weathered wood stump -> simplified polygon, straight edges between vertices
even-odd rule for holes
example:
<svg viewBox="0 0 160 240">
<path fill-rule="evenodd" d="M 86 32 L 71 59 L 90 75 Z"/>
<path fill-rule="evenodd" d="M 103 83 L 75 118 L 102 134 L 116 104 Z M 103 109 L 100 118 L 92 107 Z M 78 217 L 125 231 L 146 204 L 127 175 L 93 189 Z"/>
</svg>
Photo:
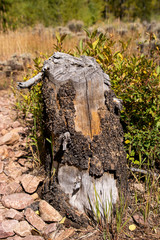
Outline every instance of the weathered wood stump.
<svg viewBox="0 0 160 240">
<path fill-rule="evenodd" d="M 118 190 L 125 192 L 127 184 L 126 158 L 123 146 L 123 131 L 120 122 L 121 101 L 117 99 L 110 87 L 109 77 L 102 70 L 94 58 L 84 56 L 77 58 L 67 54 L 57 52 L 45 62 L 42 71 L 34 78 L 25 83 L 19 83 L 20 88 L 31 86 L 35 81 L 43 80 L 44 113 L 44 120 L 46 127 L 46 138 L 51 139 L 52 145 L 52 152 L 50 147 L 50 143 L 46 141 L 47 156 L 45 162 L 46 171 L 48 175 L 48 180 L 43 193 L 43 197 L 52 205 L 64 215 L 81 225 L 87 224 L 87 219 L 83 213 L 85 212 L 90 213 L 96 208 L 95 203 L 95 193 L 97 191 L 100 210 L 103 217 L 103 207 L 110 202 L 114 205 L 118 199 Z M 55 169 L 55 174 L 53 175 L 53 169 Z"/>
</svg>

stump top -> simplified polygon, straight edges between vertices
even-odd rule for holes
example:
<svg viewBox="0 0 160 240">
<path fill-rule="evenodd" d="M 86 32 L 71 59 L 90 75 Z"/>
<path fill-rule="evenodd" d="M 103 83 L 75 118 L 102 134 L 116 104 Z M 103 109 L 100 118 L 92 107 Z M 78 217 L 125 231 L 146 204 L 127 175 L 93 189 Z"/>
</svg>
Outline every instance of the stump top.
<svg viewBox="0 0 160 240">
<path fill-rule="evenodd" d="M 99 110 L 104 108 L 105 104 L 104 92 L 110 84 L 109 76 L 103 72 L 100 66 L 93 57 L 81 56 L 80 59 L 64 53 L 56 52 L 45 62 L 42 71 L 44 71 L 46 76 L 48 77 L 49 81 L 53 83 L 57 93 L 59 92 L 59 87 L 66 83 L 66 82 L 71 81 L 74 86 L 76 94 L 74 100 L 74 106 L 76 111 L 75 118 L 75 130 L 78 132 L 82 132 L 84 136 L 90 136 L 91 138 L 95 135 L 98 135 L 101 131 L 100 127 L 100 123 Z M 63 97 L 66 98 L 65 94 Z"/>
</svg>

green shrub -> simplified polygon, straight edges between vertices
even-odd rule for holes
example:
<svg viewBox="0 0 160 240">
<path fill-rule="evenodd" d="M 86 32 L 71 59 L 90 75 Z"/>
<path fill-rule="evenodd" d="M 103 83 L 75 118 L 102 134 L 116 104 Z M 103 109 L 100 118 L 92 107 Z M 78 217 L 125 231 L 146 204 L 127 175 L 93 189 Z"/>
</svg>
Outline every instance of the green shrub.
<svg viewBox="0 0 160 240">
<path fill-rule="evenodd" d="M 112 39 L 107 39 L 105 35 L 101 34 L 97 37 L 97 32 L 90 33 L 86 31 L 89 39 L 85 42 L 81 41 L 79 46 L 75 55 L 80 55 L 84 54 L 96 58 L 98 63 L 100 63 L 104 71 L 110 76 L 112 87 L 117 96 L 123 100 L 123 109 L 121 113 L 121 121 L 124 129 L 125 137 L 125 147 L 127 152 L 127 156 L 129 160 L 129 165 L 137 165 L 141 167 L 146 165 L 150 168 L 155 166 L 155 163 L 160 166 L 160 148 L 159 144 L 160 140 L 160 109 L 159 111 L 160 103 L 160 67 L 157 65 L 160 58 L 160 52 L 158 48 L 152 54 L 152 58 L 149 56 L 141 54 L 137 51 L 137 55 L 131 55 L 127 54 L 127 51 L 130 41 L 126 42 L 121 42 L 121 49 L 115 53 L 114 47 L 116 42 L 113 42 Z"/>
<path fill-rule="evenodd" d="M 160 68 L 158 65 L 160 54 L 160 50 L 158 49 L 154 52 L 152 52 L 152 57 L 143 55 L 137 51 L 136 55 L 130 55 L 126 52 L 131 41 L 125 42 L 121 42 L 121 47 L 119 51 L 115 51 L 115 42 L 111 39 L 106 38 L 102 33 L 97 37 L 97 30 L 91 33 L 86 30 L 88 40 L 82 41 L 81 39 L 79 46 L 75 52 L 71 53 L 76 56 L 85 55 L 95 57 L 105 72 L 110 76 L 112 87 L 116 95 L 123 100 L 123 109 L 121 112 L 121 120 L 124 131 L 124 142 L 128 160 L 129 166 L 137 166 L 140 168 L 152 168 L 156 166 L 160 166 L 160 148 L 159 144 L 160 140 L 160 113 L 159 109 L 160 105 Z M 41 93 L 40 89 L 41 85 L 35 87 L 23 97 L 23 103 L 19 104 L 25 113 L 29 110 L 34 116 L 36 127 L 36 133 L 37 131 L 37 125 L 39 129 L 42 122 L 42 108 Z M 53 46 L 56 51 L 63 51 L 63 41 L 65 37 L 57 35 L 57 45 Z M 41 58 L 35 60 L 36 71 L 35 74 L 41 69 Z"/>
</svg>

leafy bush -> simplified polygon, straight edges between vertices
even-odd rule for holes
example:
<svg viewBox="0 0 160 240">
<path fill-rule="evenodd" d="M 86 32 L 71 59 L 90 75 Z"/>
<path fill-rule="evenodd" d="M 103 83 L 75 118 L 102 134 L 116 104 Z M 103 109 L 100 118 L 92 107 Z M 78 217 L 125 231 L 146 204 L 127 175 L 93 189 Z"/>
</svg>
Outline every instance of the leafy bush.
<svg viewBox="0 0 160 240">
<path fill-rule="evenodd" d="M 88 40 L 81 40 L 76 50 L 72 54 L 76 56 L 85 55 L 95 57 L 105 72 L 110 76 L 112 87 L 117 96 L 123 100 L 123 109 L 121 113 L 121 121 L 123 126 L 125 139 L 124 140 L 125 147 L 130 166 L 137 166 L 140 168 L 153 168 L 155 165 L 159 167 L 160 165 L 160 148 L 159 144 L 160 140 L 160 113 L 159 109 L 160 105 L 160 68 L 158 65 L 160 54 L 160 50 L 158 49 L 154 52 L 152 52 L 152 59 L 149 54 L 145 56 L 138 51 L 136 55 L 129 55 L 127 52 L 130 42 L 131 41 L 124 42 L 120 42 L 121 46 L 119 51 L 115 51 L 115 46 L 116 42 L 102 34 L 97 35 L 97 31 L 91 32 L 86 31 Z M 42 106 L 40 86 L 35 86 L 28 94 L 23 96 L 23 104 L 19 104 L 27 114 L 28 109 L 33 115 L 35 120 L 36 126 L 40 127 L 41 121 Z M 57 34 L 57 44 L 53 46 L 56 51 L 63 51 L 63 42 L 65 38 L 65 35 L 61 36 Z M 40 58 L 35 61 L 36 70 L 35 75 L 41 68 L 41 64 L 42 58 Z"/>
<path fill-rule="evenodd" d="M 130 41 L 126 42 L 120 42 L 121 46 L 120 50 L 115 52 L 114 47 L 116 43 L 111 38 L 107 39 L 105 35 L 101 34 L 97 37 L 97 32 L 90 33 L 87 31 L 88 39 L 85 43 L 81 41 L 79 46 L 75 55 L 80 55 L 84 54 L 96 58 L 98 63 L 100 63 L 104 71 L 110 76 L 112 87 L 117 96 L 123 100 L 123 109 L 121 113 L 121 121 L 124 129 L 125 137 L 125 146 L 130 165 L 137 165 L 140 167 L 144 166 L 155 167 L 155 161 L 157 165 L 160 165 L 160 148 L 159 144 L 160 140 L 160 113 L 159 109 L 160 105 L 160 68 L 158 65 L 160 55 L 160 51 L 157 47 L 156 52 L 152 52 L 152 58 L 148 55 L 140 54 L 137 49 L 137 55 L 131 55 L 127 54 L 127 51 Z"/>
</svg>

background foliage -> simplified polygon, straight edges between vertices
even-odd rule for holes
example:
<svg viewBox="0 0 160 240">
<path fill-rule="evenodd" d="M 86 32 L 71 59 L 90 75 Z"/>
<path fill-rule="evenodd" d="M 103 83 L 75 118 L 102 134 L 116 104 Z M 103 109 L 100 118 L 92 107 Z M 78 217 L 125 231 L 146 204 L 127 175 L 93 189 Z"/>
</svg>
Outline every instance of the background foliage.
<svg viewBox="0 0 160 240">
<path fill-rule="evenodd" d="M 155 167 L 160 168 L 160 109 L 160 69 L 159 65 L 160 55 L 160 51 L 158 47 L 152 52 L 148 45 L 148 51 L 145 55 L 138 51 L 134 54 L 130 54 L 128 50 L 131 41 L 119 41 L 120 47 L 118 52 L 115 47 L 117 43 L 110 35 L 109 39 L 105 34 L 97 34 L 97 30 L 93 32 L 90 32 L 86 30 L 87 40 L 81 40 L 76 49 L 72 49 L 69 53 L 75 56 L 85 55 L 94 57 L 104 70 L 110 77 L 113 90 L 118 97 L 123 100 L 123 109 L 121 112 L 121 120 L 124 131 L 124 142 L 129 166 L 131 166 L 146 169 L 152 169 Z M 27 113 L 29 108 L 34 117 L 36 129 L 35 133 L 42 130 L 42 115 L 43 107 L 41 104 L 41 84 L 40 86 L 36 86 L 25 96 L 23 96 L 24 100 L 24 107 L 20 102 L 23 112 Z M 63 42 L 65 39 L 65 35 L 60 36 L 58 33 L 56 37 L 58 43 L 54 45 L 54 50 L 64 52 L 66 52 L 63 47 Z M 44 57 L 42 57 L 35 59 L 36 74 L 41 68 Z"/>
<path fill-rule="evenodd" d="M 84 43 L 81 41 L 76 55 L 88 55 L 96 58 L 98 63 L 102 66 L 103 70 L 110 76 L 112 87 L 118 97 L 123 100 L 123 109 L 121 112 L 121 120 L 125 135 L 125 147 L 127 152 L 127 156 L 129 161 L 129 165 L 147 168 L 160 167 L 160 108 L 160 69 L 159 65 L 160 55 L 160 51 L 158 47 L 152 52 L 148 46 L 148 51 L 147 55 L 141 54 L 138 50 L 137 54 L 128 54 L 128 49 L 130 42 L 120 41 L 121 47 L 119 51 L 114 52 L 116 41 L 112 41 L 112 37 L 108 38 L 105 35 L 101 34 L 97 37 L 97 31 L 91 33 L 87 32 L 89 40 Z"/>
<path fill-rule="evenodd" d="M 62 25 L 73 19 L 80 20 L 84 21 L 85 25 L 89 25 L 94 24 L 98 21 L 103 21 L 110 18 L 110 16 L 126 20 L 134 20 L 138 18 L 142 20 L 150 20 L 151 17 L 159 14 L 160 10 L 160 4 L 159 0 L 99 0 L 44 0 L 0 0 L 0 28 L 4 30 L 7 28 L 14 29 L 18 27 L 27 26 L 31 26 L 37 23 L 41 23 L 47 26 L 53 26 Z"/>
</svg>

